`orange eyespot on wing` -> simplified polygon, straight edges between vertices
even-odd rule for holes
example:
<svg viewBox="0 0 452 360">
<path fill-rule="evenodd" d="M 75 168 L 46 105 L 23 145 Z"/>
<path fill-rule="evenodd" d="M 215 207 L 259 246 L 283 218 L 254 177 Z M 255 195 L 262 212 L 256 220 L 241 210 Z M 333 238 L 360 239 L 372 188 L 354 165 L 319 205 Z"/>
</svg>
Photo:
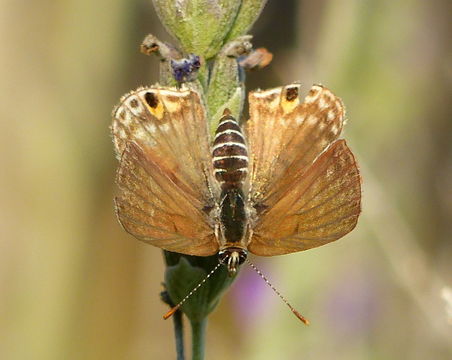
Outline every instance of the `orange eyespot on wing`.
<svg viewBox="0 0 452 360">
<path fill-rule="evenodd" d="M 166 88 L 142 88 L 123 97 L 119 106 L 114 110 L 112 127 L 113 139 L 120 162 L 117 179 L 121 194 L 116 198 L 116 209 L 118 217 L 125 230 L 139 239 L 166 250 L 193 255 L 206 256 L 217 252 L 218 244 L 215 238 L 212 221 L 204 208 L 215 205 L 217 187 L 212 178 L 213 174 L 210 158 L 209 136 L 205 114 L 197 93 L 189 90 L 173 90 Z"/>
<path fill-rule="evenodd" d="M 344 140 L 337 140 L 343 127 L 344 117 L 344 108 L 341 101 L 327 89 L 319 85 L 314 85 L 303 103 L 298 100 L 299 85 L 291 85 L 286 87 L 250 94 L 250 119 L 246 127 L 250 150 L 251 174 L 249 182 L 249 206 L 256 209 L 256 215 L 251 225 L 253 236 L 248 245 L 248 249 L 255 254 L 265 256 L 284 254 L 309 249 L 339 239 L 355 227 L 360 211 L 361 188 L 359 171 L 353 156 Z"/>
</svg>

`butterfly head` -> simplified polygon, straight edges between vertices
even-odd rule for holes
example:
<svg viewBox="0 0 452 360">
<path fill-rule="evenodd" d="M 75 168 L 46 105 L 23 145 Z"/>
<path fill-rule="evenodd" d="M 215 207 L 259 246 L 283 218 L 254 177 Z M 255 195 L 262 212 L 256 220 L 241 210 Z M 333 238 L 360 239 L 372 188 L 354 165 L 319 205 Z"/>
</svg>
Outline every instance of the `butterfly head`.
<svg viewBox="0 0 452 360">
<path fill-rule="evenodd" d="M 234 276 L 237 272 L 238 267 L 244 263 L 247 257 L 247 251 L 244 249 L 236 247 L 231 247 L 221 250 L 218 254 L 220 263 L 226 266 L 228 270 L 229 276 Z"/>
</svg>

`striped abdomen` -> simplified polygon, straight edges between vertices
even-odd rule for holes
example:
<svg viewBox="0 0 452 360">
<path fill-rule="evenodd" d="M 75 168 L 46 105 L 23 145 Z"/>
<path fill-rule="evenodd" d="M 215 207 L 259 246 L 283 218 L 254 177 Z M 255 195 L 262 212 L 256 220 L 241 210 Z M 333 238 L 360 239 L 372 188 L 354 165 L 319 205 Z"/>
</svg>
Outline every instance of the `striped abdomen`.
<svg viewBox="0 0 452 360">
<path fill-rule="evenodd" d="M 213 164 L 215 177 L 220 183 L 223 189 L 234 187 L 240 187 L 247 176 L 248 170 L 248 154 L 245 140 L 240 127 L 237 122 L 230 114 L 229 110 L 226 109 L 221 119 L 215 134 L 215 138 L 213 144 Z"/>
</svg>

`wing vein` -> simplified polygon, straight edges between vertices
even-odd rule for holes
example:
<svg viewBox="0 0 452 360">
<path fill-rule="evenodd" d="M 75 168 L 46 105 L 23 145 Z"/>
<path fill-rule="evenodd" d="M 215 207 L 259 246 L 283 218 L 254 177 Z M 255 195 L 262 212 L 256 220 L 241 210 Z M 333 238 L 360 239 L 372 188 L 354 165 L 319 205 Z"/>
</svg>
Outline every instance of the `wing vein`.
<svg viewBox="0 0 452 360">
<path fill-rule="evenodd" d="M 330 196 L 320 203 L 310 208 L 300 212 L 294 213 L 294 215 L 304 215 L 322 206 L 323 206 L 329 202 L 340 193 L 346 192 L 354 187 L 355 185 L 356 184 L 352 183 L 350 185 L 345 188 L 341 188 L 335 193 Z M 319 192 L 301 207 L 302 208 L 309 204 L 314 198 L 320 194 Z M 322 189 L 326 191 L 326 188 Z"/>
</svg>

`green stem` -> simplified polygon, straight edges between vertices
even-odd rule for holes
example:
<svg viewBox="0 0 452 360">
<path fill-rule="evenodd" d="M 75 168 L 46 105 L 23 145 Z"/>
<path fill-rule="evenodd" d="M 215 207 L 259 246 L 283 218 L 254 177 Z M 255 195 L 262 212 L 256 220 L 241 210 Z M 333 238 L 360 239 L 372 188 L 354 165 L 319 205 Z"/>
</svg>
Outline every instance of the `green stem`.
<svg viewBox="0 0 452 360">
<path fill-rule="evenodd" d="M 182 313 L 179 309 L 173 316 L 173 321 L 175 337 L 176 347 L 177 360 L 183 360 L 185 359 L 184 352 L 183 331 L 183 322 Z"/>
<path fill-rule="evenodd" d="M 203 360 L 205 352 L 205 333 L 207 322 L 207 318 L 202 319 L 204 320 L 198 321 L 191 321 L 192 333 L 192 360 Z"/>
</svg>

